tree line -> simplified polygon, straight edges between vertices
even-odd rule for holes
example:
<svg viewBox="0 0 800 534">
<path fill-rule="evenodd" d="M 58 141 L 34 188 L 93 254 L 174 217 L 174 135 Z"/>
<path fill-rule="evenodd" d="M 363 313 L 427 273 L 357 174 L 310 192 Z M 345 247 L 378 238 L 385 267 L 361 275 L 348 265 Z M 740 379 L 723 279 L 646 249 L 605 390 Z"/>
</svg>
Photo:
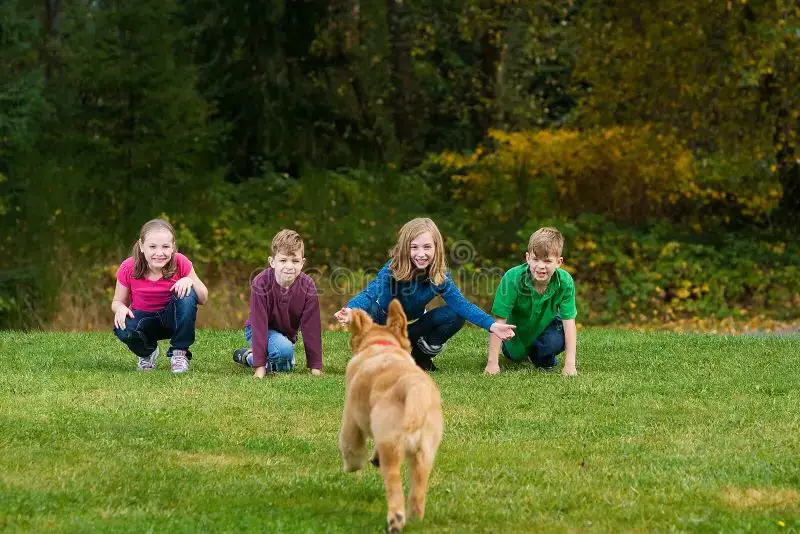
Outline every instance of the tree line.
<svg viewBox="0 0 800 534">
<path fill-rule="evenodd" d="M 346 263 L 379 257 L 392 236 L 362 237 L 370 221 L 398 223 L 418 209 L 439 215 L 455 236 L 480 240 L 478 226 L 500 235 L 540 213 L 599 213 L 611 222 L 636 225 L 663 219 L 676 226 L 698 223 L 698 233 L 797 228 L 800 198 L 800 91 L 800 7 L 792 0 L 674 0 L 625 5 L 607 0 L 439 0 L 368 2 L 360 0 L 137 0 L 0 0 L 0 315 L 20 317 L 27 305 L 52 306 L 68 271 L 103 262 L 128 247 L 142 222 L 162 212 L 185 224 L 185 237 L 211 262 L 250 260 L 225 250 L 264 241 L 246 228 L 301 224 L 316 240 L 312 251 L 318 263 Z M 516 184 L 496 207 L 485 184 Z M 606 206 L 578 193 L 592 187 L 616 198 Z M 489 261 L 519 236 L 486 247 Z M 397 203 L 396 212 L 381 218 L 386 201 Z M 364 195 L 364 202 L 347 203 L 350 193 Z M 292 216 L 314 207 L 311 219 Z M 362 252 L 341 251 L 341 240 Z M 679 184 L 682 194 L 663 186 Z M 452 206 L 471 207 L 466 215 Z M 647 206 L 631 208 L 627 199 Z"/>
</svg>

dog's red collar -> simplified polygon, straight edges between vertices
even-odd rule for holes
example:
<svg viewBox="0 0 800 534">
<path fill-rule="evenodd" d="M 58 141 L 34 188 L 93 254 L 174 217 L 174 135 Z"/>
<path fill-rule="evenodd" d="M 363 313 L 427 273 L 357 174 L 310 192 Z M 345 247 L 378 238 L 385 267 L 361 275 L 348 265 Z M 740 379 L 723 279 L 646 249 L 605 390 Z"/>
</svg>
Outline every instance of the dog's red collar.
<svg viewBox="0 0 800 534">
<path fill-rule="evenodd" d="M 369 344 L 368 346 L 376 345 L 391 346 L 398 346 L 393 343 L 389 342 L 385 340 L 378 340 Z"/>
</svg>

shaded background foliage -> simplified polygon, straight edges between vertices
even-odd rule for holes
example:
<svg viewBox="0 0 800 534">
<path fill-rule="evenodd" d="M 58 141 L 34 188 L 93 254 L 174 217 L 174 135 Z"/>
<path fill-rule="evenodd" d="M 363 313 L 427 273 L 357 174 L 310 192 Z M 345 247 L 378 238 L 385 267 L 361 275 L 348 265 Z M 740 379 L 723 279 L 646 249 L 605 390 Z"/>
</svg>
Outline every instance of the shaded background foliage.
<svg viewBox="0 0 800 534">
<path fill-rule="evenodd" d="M 798 252 L 791 237 L 799 227 L 800 9 L 793 0 L 661 1 L 627 5 L 601 0 L 246 1 L 186 0 L 0 0 L 0 327 L 47 326 L 55 318 L 106 308 L 115 265 L 125 256 L 143 221 L 164 214 L 177 225 L 181 246 L 212 286 L 244 292 L 248 273 L 265 262 L 270 238 L 280 227 L 294 227 L 306 237 L 308 261 L 321 280 L 341 266 L 359 270 L 382 263 L 400 225 L 413 216 L 432 215 L 451 244 L 468 239 L 474 252 L 457 265 L 468 274 L 520 263 L 528 233 L 545 222 L 557 223 L 567 235 L 566 263 L 577 280 L 583 320 L 597 324 L 758 313 L 791 320 L 798 303 Z M 491 291 L 485 287 L 473 296 L 488 305 Z M 74 327 L 107 326 L 77 319 Z M 346 297 L 331 295 L 331 307 Z"/>
</svg>

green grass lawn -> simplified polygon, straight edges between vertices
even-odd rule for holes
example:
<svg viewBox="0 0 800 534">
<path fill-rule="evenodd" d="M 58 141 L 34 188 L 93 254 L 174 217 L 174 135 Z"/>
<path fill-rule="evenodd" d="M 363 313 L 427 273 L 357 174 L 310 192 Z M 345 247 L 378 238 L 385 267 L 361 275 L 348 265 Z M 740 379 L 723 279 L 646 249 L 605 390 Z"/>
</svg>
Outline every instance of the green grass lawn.
<svg viewBox="0 0 800 534">
<path fill-rule="evenodd" d="M 567 378 L 508 363 L 497 377 L 483 377 L 486 336 L 470 328 L 460 333 L 437 359 L 440 370 L 434 374 L 444 401 L 445 434 L 432 477 L 426 520 L 409 524 L 408 532 L 717 531 L 800 532 L 800 337 L 687 335 L 583 329 L 579 334 L 578 377 Z M 191 372 L 173 377 L 163 355 L 153 373 L 134 373 L 135 358 L 109 333 L 0 333 L 0 531 L 223 532 L 379 532 L 384 528 L 385 504 L 381 477 L 374 467 L 356 475 L 342 473 L 336 440 L 344 396 L 343 375 L 349 352 L 347 333 L 325 333 L 325 376 L 316 378 L 305 372 L 303 350 L 298 350 L 301 371 L 259 381 L 231 361 L 231 350 L 242 343 L 240 331 L 199 331 Z"/>
</svg>

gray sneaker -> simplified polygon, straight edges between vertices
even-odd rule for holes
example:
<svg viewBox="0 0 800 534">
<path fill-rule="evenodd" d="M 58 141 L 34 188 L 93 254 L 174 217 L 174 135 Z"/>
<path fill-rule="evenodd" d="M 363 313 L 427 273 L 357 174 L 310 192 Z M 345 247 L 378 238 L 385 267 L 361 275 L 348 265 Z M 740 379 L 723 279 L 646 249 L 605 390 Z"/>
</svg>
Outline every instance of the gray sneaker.
<svg viewBox="0 0 800 534">
<path fill-rule="evenodd" d="M 173 349 L 170 366 L 172 372 L 176 374 L 181 373 L 187 372 L 189 369 L 189 361 L 187 358 L 185 350 L 177 349 Z"/>
<path fill-rule="evenodd" d="M 137 369 L 140 371 L 150 371 L 155 369 L 156 364 L 156 360 L 159 354 L 159 347 L 157 346 L 153 352 L 147 357 L 139 357 Z"/>
</svg>

